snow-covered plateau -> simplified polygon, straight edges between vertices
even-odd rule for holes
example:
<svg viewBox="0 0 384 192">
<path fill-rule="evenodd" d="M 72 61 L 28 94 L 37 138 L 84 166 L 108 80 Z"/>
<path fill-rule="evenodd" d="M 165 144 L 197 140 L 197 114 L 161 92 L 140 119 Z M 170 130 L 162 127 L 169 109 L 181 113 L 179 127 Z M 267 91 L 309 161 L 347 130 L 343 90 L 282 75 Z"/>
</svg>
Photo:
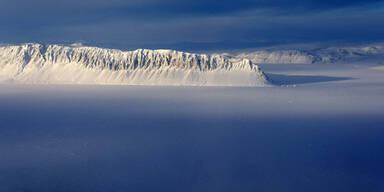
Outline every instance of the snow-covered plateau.
<svg viewBox="0 0 384 192">
<path fill-rule="evenodd" d="M 229 56 L 239 59 L 248 59 L 257 64 L 300 64 L 323 63 L 346 63 L 367 62 L 374 62 L 381 63 L 384 59 L 384 46 L 380 44 L 376 45 L 372 45 L 351 47 L 334 47 L 311 49 L 286 49 L 280 50 L 278 49 L 241 52 L 237 54 L 233 54 Z"/>
<path fill-rule="evenodd" d="M 140 49 L 132 51 L 123 51 L 112 49 L 106 49 L 93 47 L 75 46 L 49 45 L 34 44 L 33 43 L 20 45 L 6 45 L 0 47 L 0 82 L 8 82 L 34 84 L 109 84 L 132 85 L 180 85 L 213 86 L 268 86 L 267 78 L 261 70 L 248 59 L 230 58 L 217 54 L 213 55 L 188 53 L 170 50 L 156 50 Z"/>
</svg>

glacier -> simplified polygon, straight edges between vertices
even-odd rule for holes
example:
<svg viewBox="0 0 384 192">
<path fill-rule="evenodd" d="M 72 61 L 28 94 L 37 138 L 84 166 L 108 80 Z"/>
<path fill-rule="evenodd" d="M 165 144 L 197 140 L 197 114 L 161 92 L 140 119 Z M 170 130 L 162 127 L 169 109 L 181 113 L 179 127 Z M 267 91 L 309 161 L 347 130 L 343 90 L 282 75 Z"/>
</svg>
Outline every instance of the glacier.
<svg viewBox="0 0 384 192">
<path fill-rule="evenodd" d="M 140 49 L 132 51 L 123 51 L 115 49 L 110 49 L 73 45 L 46 45 L 34 43 L 29 43 L 20 45 L 4 45 L 0 46 L 0 83 L 46 84 L 106 84 L 129 85 L 171 85 L 194 86 L 269 86 L 268 78 L 258 66 L 252 63 L 249 59 L 228 57 L 218 54 L 199 54 L 189 53 L 171 50 L 158 50 Z"/>
</svg>

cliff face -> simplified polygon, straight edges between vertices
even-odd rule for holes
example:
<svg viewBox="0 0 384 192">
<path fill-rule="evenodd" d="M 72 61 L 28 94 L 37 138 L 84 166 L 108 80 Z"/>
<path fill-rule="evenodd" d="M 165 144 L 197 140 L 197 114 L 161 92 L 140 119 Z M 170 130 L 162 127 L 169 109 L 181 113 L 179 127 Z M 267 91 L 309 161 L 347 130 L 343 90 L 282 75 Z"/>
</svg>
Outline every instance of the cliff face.
<svg viewBox="0 0 384 192">
<path fill-rule="evenodd" d="M 98 84 L 124 84 L 157 85 L 207 85 L 264 86 L 268 84 L 267 79 L 261 70 L 248 59 L 232 59 L 219 55 L 194 54 L 170 50 L 154 50 L 140 49 L 133 51 L 124 51 L 91 47 L 77 47 L 54 45 L 26 44 L 18 46 L 4 46 L 0 47 L 0 81 L 5 82 L 13 81 L 20 83 L 65 83 Z"/>
</svg>

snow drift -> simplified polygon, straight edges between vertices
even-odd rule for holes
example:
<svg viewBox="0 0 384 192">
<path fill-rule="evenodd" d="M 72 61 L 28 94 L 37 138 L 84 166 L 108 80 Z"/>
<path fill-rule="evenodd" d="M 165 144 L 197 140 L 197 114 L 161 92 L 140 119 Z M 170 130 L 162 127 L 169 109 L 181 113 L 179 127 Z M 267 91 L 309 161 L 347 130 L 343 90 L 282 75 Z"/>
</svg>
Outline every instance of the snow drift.
<svg viewBox="0 0 384 192">
<path fill-rule="evenodd" d="M 92 47 L 51 45 L 31 44 L 24 44 L 22 45 L 9 45 L 0 47 L 0 82 L 7 82 L 41 84 L 115 84 L 138 85 L 181 85 L 212 86 L 265 86 L 269 84 L 267 78 L 261 70 L 248 59 L 231 58 L 216 54 L 216 55 L 195 54 L 169 50 L 156 50 L 140 49 L 133 51 L 123 51 L 112 49 L 107 49 Z"/>
</svg>

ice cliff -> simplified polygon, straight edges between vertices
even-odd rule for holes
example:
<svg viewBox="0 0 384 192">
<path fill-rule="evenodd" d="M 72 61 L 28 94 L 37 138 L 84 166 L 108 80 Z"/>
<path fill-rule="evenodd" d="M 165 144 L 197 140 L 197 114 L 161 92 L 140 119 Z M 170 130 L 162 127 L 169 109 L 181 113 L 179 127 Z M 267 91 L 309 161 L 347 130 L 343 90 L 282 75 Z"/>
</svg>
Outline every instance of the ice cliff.
<svg viewBox="0 0 384 192">
<path fill-rule="evenodd" d="M 24 44 L 22 45 L 6 45 L 0 46 L 0 82 L 4 83 L 7 82 L 37 84 L 113 84 L 136 85 L 185 85 L 208 86 L 266 86 L 269 84 L 267 78 L 257 65 L 254 65 L 250 60 L 242 58 L 231 58 L 217 54 L 212 55 L 188 53 L 170 50 L 156 50 L 140 49 L 132 51 L 124 51 L 92 47 L 76 46 L 51 45 L 31 44 Z"/>
</svg>

